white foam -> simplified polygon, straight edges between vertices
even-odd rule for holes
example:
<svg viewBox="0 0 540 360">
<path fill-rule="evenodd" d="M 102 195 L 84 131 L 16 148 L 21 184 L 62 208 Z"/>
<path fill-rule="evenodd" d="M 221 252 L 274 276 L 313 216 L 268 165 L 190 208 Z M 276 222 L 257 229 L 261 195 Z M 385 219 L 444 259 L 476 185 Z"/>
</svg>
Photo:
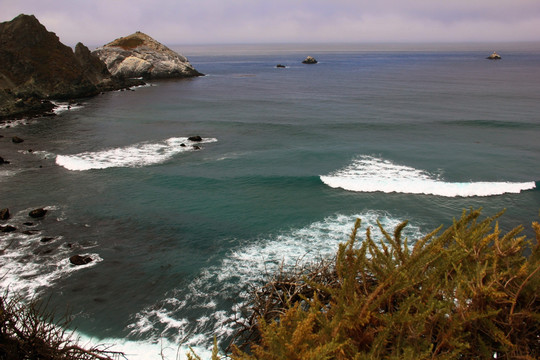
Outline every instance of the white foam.
<svg viewBox="0 0 540 360">
<path fill-rule="evenodd" d="M 56 164 L 73 171 L 81 171 L 95 169 L 104 169 L 114 167 L 141 167 L 165 162 L 177 154 L 182 152 L 193 151 L 196 145 L 202 143 L 210 143 L 218 140 L 214 138 L 205 138 L 199 142 L 195 142 L 189 141 L 187 137 L 175 137 L 159 142 L 145 142 L 125 147 L 115 148 L 94 152 L 87 152 L 71 155 L 56 155 Z"/>
<path fill-rule="evenodd" d="M 130 360 L 182 360 L 187 359 L 187 354 L 193 350 L 196 355 L 203 359 L 211 359 L 211 348 L 193 346 L 189 347 L 178 343 L 172 342 L 162 338 L 155 341 L 132 341 L 124 339 L 114 338 L 99 339 L 93 338 L 83 334 L 77 333 L 75 335 L 78 337 L 80 345 L 86 348 L 90 348 L 94 346 L 99 346 L 106 348 L 110 351 L 121 352 Z"/>
<path fill-rule="evenodd" d="M 8 120 L 1 123 L 0 124 L 0 129 L 3 129 L 16 127 L 22 125 L 26 125 L 30 123 L 31 121 L 32 120 L 24 119 L 19 119 L 17 120 Z"/>
<path fill-rule="evenodd" d="M 83 105 L 79 103 L 75 104 L 67 102 L 63 102 L 53 101 L 52 102 L 55 106 L 56 107 L 52 110 L 57 115 L 67 111 L 76 110 L 82 109 L 84 107 Z"/>
<path fill-rule="evenodd" d="M 368 156 L 362 156 L 354 161 L 348 166 L 331 174 L 320 177 L 321 181 L 332 188 L 340 188 L 351 191 L 362 192 L 374 192 L 420 194 L 455 197 L 490 196 L 511 193 L 518 193 L 525 190 L 535 189 L 535 181 L 516 183 L 518 182 L 446 182 L 436 175 L 410 167 L 396 164 L 390 161 Z"/>
<path fill-rule="evenodd" d="M 371 211 L 360 214 L 350 215 L 337 214 L 299 229 L 293 229 L 280 234 L 261 239 L 230 252 L 219 265 L 207 269 L 188 285 L 188 291 L 184 288 L 174 291 L 165 299 L 145 309 L 135 316 L 134 321 L 129 327 L 132 336 L 149 338 L 154 340 L 164 337 L 172 338 L 189 346 L 208 346 L 214 335 L 222 339 L 233 335 L 236 330 L 235 321 L 243 321 L 241 308 L 251 299 L 251 290 L 253 286 L 261 285 L 282 266 L 286 269 L 293 267 L 297 264 L 315 261 L 323 257 L 332 257 L 337 251 L 338 245 L 348 240 L 356 218 L 362 218 L 362 229 L 375 226 L 378 219 L 389 232 L 401 222 L 385 213 Z M 419 228 L 409 225 L 403 233 L 410 238 L 417 238 L 421 236 Z M 229 302 L 232 298 L 237 302 L 228 309 L 222 306 Z M 198 315 L 188 319 L 190 312 Z M 378 231 L 373 231 L 374 238 L 378 235 Z"/>
<path fill-rule="evenodd" d="M 18 231 L 3 234 L 0 240 L 0 249 L 5 251 L 0 257 L 0 287 L 25 297 L 31 298 L 39 294 L 45 289 L 51 287 L 58 280 L 64 278 L 77 271 L 95 266 L 103 260 L 98 254 L 90 251 L 96 245 L 90 244 L 83 246 L 75 244 L 78 253 L 92 258 L 92 262 L 84 265 L 75 266 L 70 263 L 69 257 L 74 254 L 74 249 L 65 245 L 62 236 L 54 236 L 50 242 L 42 243 L 41 239 L 45 236 L 51 236 L 29 226 L 26 234 Z M 17 225 L 26 220 L 26 215 L 32 209 L 26 209 L 14 215 L 7 224 Z M 43 208 L 50 211 L 60 209 L 56 206 L 47 206 Z"/>
</svg>

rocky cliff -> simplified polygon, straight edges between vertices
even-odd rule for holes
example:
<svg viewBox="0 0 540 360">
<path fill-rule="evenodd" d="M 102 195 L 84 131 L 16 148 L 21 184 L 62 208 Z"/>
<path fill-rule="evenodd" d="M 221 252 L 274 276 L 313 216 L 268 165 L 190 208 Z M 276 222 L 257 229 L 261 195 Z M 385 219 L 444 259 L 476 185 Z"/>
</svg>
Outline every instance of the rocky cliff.
<svg viewBox="0 0 540 360">
<path fill-rule="evenodd" d="M 52 108 L 51 104 L 41 100 L 48 99 L 69 99 L 90 96 L 97 94 L 101 91 L 130 86 L 125 81 L 116 79 L 109 73 L 104 64 L 83 45 L 78 43 L 75 52 L 69 47 L 61 43 L 58 38 L 53 32 L 49 32 L 33 15 L 25 15 L 21 14 L 11 21 L 0 23 L 0 119 L 10 117 L 42 112 Z"/>
<path fill-rule="evenodd" d="M 141 32 L 137 32 L 128 36 L 117 39 L 93 51 L 107 66 L 108 69 L 113 75 L 125 78 L 143 77 L 147 79 L 172 78 L 182 78 L 199 76 L 204 75 L 195 70 L 194 68 L 185 57 L 173 51 L 155 40 L 151 37 Z"/>
</svg>

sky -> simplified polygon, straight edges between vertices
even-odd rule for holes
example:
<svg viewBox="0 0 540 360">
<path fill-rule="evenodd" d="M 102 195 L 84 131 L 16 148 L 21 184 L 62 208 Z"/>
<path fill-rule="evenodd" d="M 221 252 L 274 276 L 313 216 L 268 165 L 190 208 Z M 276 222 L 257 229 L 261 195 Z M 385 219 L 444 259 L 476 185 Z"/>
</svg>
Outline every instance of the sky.
<svg viewBox="0 0 540 360">
<path fill-rule="evenodd" d="M 80 41 L 89 46 L 99 46 L 140 30 L 165 44 L 179 44 L 306 43 L 353 43 L 484 42 L 503 42 L 540 41 L 540 0 L 0 0 L 0 22 L 7 21 L 22 13 L 35 15 L 48 30 L 55 32 L 64 44 L 73 45 Z"/>
</svg>

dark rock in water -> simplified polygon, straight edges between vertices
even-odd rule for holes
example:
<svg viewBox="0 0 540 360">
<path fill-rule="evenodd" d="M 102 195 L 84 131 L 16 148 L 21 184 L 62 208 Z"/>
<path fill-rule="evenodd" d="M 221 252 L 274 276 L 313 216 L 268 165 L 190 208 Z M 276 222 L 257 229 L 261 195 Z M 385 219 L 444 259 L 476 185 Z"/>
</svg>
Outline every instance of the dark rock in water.
<svg viewBox="0 0 540 360">
<path fill-rule="evenodd" d="M 33 226 L 35 224 L 31 222 L 24 222 L 23 225 L 29 226 Z"/>
<path fill-rule="evenodd" d="M 200 150 L 201 148 L 199 146 L 195 145 L 193 147 L 194 150 Z"/>
<path fill-rule="evenodd" d="M 501 58 L 501 56 L 494 51 L 492 54 L 487 57 L 487 59 L 494 60 L 500 60 Z"/>
<path fill-rule="evenodd" d="M 202 141 L 202 140 L 201 136 L 192 136 L 187 139 L 194 142 L 198 142 Z"/>
<path fill-rule="evenodd" d="M 12 232 L 17 230 L 14 226 L 8 225 L 4 226 L 0 226 L 0 231 L 7 233 L 8 232 Z"/>
<path fill-rule="evenodd" d="M 12 138 L 12 142 L 17 144 L 20 143 L 24 142 L 24 140 L 17 136 L 13 136 Z"/>
<path fill-rule="evenodd" d="M 71 264 L 79 266 L 80 265 L 84 265 L 89 263 L 93 261 L 93 259 L 92 258 L 88 256 L 74 255 L 69 258 Z"/>
<path fill-rule="evenodd" d="M 7 164 L 5 165 L 10 164 L 10 162 L 5 160 L 1 157 L 0 158 L 0 165 Z"/>
<path fill-rule="evenodd" d="M 185 147 L 187 146 L 183 143 L 179 146 L 184 147 Z"/>
<path fill-rule="evenodd" d="M 149 78 L 186 78 L 204 75 L 195 70 L 189 62 L 187 58 L 175 52 L 157 41 L 151 37 L 141 32 L 137 32 L 128 36 L 119 38 L 93 51 L 106 65 L 111 74 L 123 78 L 134 78 L 138 77 Z"/>
<path fill-rule="evenodd" d="M 10 213 L 8 208 L 5 208 L 0 210 L 0 220 L 8 220 L 10 217 Z"/>
<path fill-rule="evenodd" d="M 40 241 L 40 242 L 45 243 L 49 242 L 55 239 L 53 238 L 55 237 L 43 237 Z"/>
<path fill-rule="evenodd" d="M 282 64 L 278 64 L 277 63 L 276 68 L 286 68 L 286 66 Z"/>
<path fill-rule="evenodd" d="M 33 218 L 39 218 L 44 217 L 47 212 L 48 211 L 42 208 L 37 208 L 39 209 L 31 210 L 33 211 L 29 212 L 29 216 Z"/>
<path fill-rule="evenodd" d="M 302 62 L 302 63 L 307 64 L 317 64 L 317 60 L 311 56 L 309 56 L 307 57 Z"/>
</svg>

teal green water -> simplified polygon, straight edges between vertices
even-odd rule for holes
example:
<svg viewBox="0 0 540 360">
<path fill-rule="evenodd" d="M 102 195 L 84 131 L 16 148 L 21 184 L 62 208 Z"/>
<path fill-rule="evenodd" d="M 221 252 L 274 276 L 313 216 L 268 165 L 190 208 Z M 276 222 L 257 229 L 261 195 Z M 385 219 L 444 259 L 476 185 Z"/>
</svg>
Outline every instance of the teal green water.
<svg viewBox="0 0 540 360">
<path fill-rule="evenodd" d="M 8 274 L 2 284 L 33 295 L 50 296 L 53 306 L 71 309 L 80 332 L 98 337 L 127 338 L 144 342 L 162 338 L 193 345 L 204 344 L 215 333 L 226 338 L 235 328 L 228 321 L 246 300 L 248 285 L 259 282 L 279 264 L 333 254 L 339 242 L 345 241 L 356 217 L 362 217 L 365 228 L 380 219 L 388 228 L 408 219 L 411 239 L 449 222 L 464 209 L 482 207 L 487 216 L 507 208 L 501 223 L 504 228 L 537 220 L 540 207 L 540 193 L 535 187 L 540 177 L 540 52 L 528 51 L 503 52 L 501 61 L 488 61 L 486 51 L 324 51 L 300 52 L 288 47 L 259 47 L 238 52 L 210 47 L 188 56 L 193 65 L 208 76 L 189 80 L 154 82 L 151 86 L 100 95 L 56 116 L 2 129 L 1 149 L 11 151 L 12 165 L 0 169 L 1 203 L 15 214 L 11 222 L 22 225 L 29 209 L 44 205 L 50 210 L 46 218 L 29 227 L 36 232 L 30 235 L 16 233 L 0 236 L 1 243 L 15 242 L 0 262 Z M 83 268 L 71 268 L 66 259 L 76 253 L 88 254 L 96 260 Z M 14 153 L 8 138 L 16 133 L 26 140 Z M 308 54 L 320 60 L 315 66 L 300 64 Z M 194 144 L 186 138 L 195 134 L 204 137 L 202 144 Z M 49 244 L 38 241 L 45 236 L 55 237 Z M 274 67 L 278 63 L 288 66 L 284 70 Z"/>
</svg>

